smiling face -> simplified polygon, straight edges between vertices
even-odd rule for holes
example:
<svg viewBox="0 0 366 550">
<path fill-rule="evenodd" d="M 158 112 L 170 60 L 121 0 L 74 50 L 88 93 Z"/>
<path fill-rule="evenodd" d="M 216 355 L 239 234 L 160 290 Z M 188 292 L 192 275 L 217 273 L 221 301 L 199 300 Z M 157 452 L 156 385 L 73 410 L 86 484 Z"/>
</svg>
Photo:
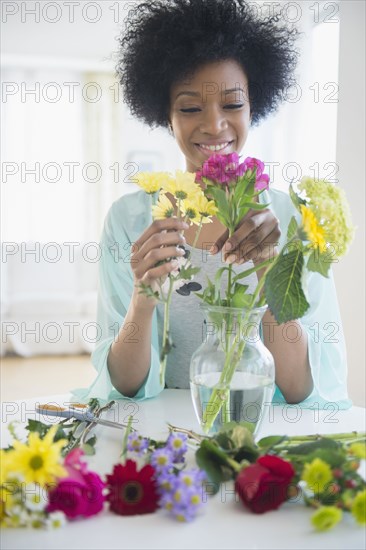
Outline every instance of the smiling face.
<svg viewBox="0 0 366 550">
<path fill-rule="evenodd" d="M 191 78 L 176 83 L 172 86 L 170 94 L 170 119 L 176 141 L 186 158 L 187 170 L 192 172 L 197 170 L 213 153 L 226 154 L 234 152 L 240 153 L 246 141 L 250 125 L 250 109 L 247 77 L 238 63 L 232 60 L 219 61 L 221 62 L 210 63 L 197 70 Z"/>
</svg>

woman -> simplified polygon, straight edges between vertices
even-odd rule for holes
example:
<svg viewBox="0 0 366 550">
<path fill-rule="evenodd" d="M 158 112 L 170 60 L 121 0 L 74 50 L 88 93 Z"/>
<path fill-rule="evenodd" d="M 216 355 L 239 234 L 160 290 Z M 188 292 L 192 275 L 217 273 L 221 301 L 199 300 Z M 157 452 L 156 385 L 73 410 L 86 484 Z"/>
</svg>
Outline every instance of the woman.
<svg viewBox="0 0 366 550">
<path fill-rule="evenodd" d="M 121 55 L 118 70 L 125 98 L 133 114 L 149 125 L 167 127 L 185 156 L 187 171 L 197 171 L 214 150 L 221 153 L 242 152 L 251 126 L 276 109 L 293 79 L 297 56 L 295 45 L 296 31 L 280 25 L 277 18 L 261 19 L 244 0 L 175 0 L 168 2 L 158 0 L 137 6 L 128 16 L 125 31 L 121 40 Z M 99 312 L 102 337 L 93 355 L 93 362 L 100 374 L 87 394 L 107 398 L 123 396 L 138 399 L 154 396 L 162 389 L 159 383 L 159 336 L 162 314 L 155 301 L 139 293 L 139 285 L 143 283 L 155 286 L 158 278 L 165 276 L 176 267 L 176 260 L 156 265 L 161 261 L 184 254 L 181 245 L 191 248 L 193 237 L 192 229 L 173 218 L 151 223 L 150 201 L 142 191 L 119 199 L 112 207 L 107 217 L 102 240 L 101 282 Z M 304 318 L 279 327 L 269 310 L 263 317 L 263 340 L 275 359 L 277 393 L 275 399 L 291 403 L 336 401 L 347 407 L 345 350 L 333 281 L 312 273 L 309 278 L 308 300 L 311 307 Z M 271 206 L 261 211 L 251 211 L 243 218 L 230 240 L 218 220 L 204 226 L 195 250 L 191 250 L 193 263 L 200 266 L 202 274 L 214 272 L 224 261 L 242 266 L 246 261 L 261 262 L 281 245 L 293 212 L 288 195 L 272 189 L 264 199 Z M 202 323 L 196 297 L 175 296 L 172 309 L 171 331 L 176 347 L 169 356 L 166 379 L 168 387 L 189 387 L 189 358 L 200 342 Z M 337 341 L 325 341 L 328 323 L 338 325 Z M 314 326 L 320 331 L 315 337 Z"/>
</svg>

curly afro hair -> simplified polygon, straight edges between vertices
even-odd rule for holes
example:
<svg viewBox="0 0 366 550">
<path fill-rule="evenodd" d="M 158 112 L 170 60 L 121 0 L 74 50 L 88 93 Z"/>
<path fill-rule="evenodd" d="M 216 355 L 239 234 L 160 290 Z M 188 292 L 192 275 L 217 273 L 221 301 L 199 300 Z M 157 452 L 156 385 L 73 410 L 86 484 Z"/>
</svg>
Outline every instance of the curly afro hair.
<svg viewBox="0 0 366 550">
<path fill-rule="evenodd" d="M 294 84 L 293 73 L 299 56 L 294 44 L 298 33 L 296 29 L 279 23 L 280 15 L 263 18 L 244 0 L 153 0 L 141 3 L 128 13 L 125 24 L 125 29 L 120 38 L 120 49 L 116 71 L 124 93 L 124 100 L 130 108 L 132 114 L 152 127 L 160 126 L 167 127 L 169 123 L 168 118 L 171 86 L 194 72 L 206 63 L 229 59 L 235 60 L 243 69 L 249 81 L 249 94 L 252 118 L 252 124 L 256 124 L 270 113 L 275 111 L 285 97 L 287 88 Z"/>
</svg>

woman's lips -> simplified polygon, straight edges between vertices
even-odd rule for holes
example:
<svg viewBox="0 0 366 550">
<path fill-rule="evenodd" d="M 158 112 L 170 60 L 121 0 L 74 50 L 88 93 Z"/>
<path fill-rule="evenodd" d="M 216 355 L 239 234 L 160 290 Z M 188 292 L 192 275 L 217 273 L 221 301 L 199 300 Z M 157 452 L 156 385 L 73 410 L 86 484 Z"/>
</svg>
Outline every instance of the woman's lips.
<svg viewBox="0 0 366 550">
<path fill-rule="evenodd" d="M 202 153 L 208 156 L 210 156 L 214 154 L 215 153 L 220 154 L 224 154 L 229 152 L 228 149 L 230 149 L 233 143 L 233 140 L 229 141 L 210 145 L 202 144 L 195 144 L 196 148 Z"/>
</svg>

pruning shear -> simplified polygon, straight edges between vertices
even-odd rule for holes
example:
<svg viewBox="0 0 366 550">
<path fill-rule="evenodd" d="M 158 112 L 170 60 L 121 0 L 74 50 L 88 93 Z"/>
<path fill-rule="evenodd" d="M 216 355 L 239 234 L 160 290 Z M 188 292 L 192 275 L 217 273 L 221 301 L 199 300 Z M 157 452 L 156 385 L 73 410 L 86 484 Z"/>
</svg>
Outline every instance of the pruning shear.
<svg viewBox="0 0 366 550">
<path fill-rule="evenodd" d="M 50 404 L 45 404 L 36 406 L 36 412 L 48 416 L 66 418 L 74 418 L 77 420 L 94 424 L 99 424 L 104 426 L 117 428 L 120 429 L 125 429 L 128 425 L 120 423 L 102 419 L 98 415 L 93 413 L 88 407 L 87 405 L 76 403 L 67 408 Z M 103 407 L 104 411 L 115 403 L 114 402 L 107 407 Z M 99 412 L 102 412 L 101 408 Z"/>
</svg>

